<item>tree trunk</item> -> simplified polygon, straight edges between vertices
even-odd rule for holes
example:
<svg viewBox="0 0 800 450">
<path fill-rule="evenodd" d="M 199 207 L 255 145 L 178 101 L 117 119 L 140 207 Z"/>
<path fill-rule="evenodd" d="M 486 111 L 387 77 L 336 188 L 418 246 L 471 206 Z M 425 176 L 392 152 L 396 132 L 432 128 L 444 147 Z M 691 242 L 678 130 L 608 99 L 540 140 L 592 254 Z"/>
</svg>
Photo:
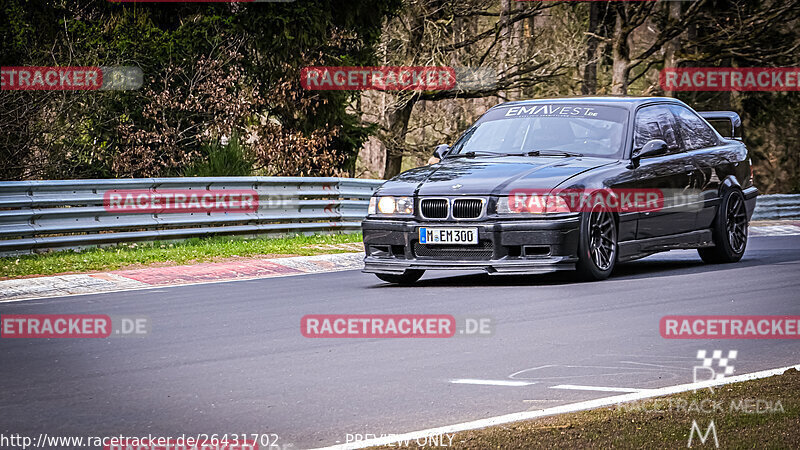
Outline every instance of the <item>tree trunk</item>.
<svg viewBox="0 0 800 450">
<path fill-rule="evenodd" d="M 386 150 L 386 160 L 384 174 L 384 179 L 389 179 L 399 174 L 401 170 L 402 160 L 405 148 L 405 141 L 409 120 L 417 98 L 414 94 L 405 98 L 401 105 L 389 114 L 388 118 L 389 134 L 383 140 Z"/>
<path fill-rule="evenodd" d="M 627 25 L 621 11 L 619 9 L 616 14 L 616 22 L 613 36 L 612 53 L 613 60 L 612 67 L 612 80 L 611 93 L 614 95 L 626 95 L 627 93 L 630 70 L 630 50 L 628 42 L 628 38 Z"/>
<path fill-rule="evenodd" d="M 681 47 L 682 35 L 678 35 L 665 44 L 664 49 L 665 49 L 664 68 L 675 68 L 677 65 L 677 58 L 676 54 Z M 668 7 L 668 15 L 671 20 L 679 20 L 681 13 L 681 2 L 669 2 Z M 664 95 L 671 97 L 675 97 L 675 91 L 666 91 Z"/>
<path fill-rule="evenodd" d="M 511 52 L 514 47 L 512 42 L 513 38 L 513 34 L 511 28 L 506 24 L 512 12 L 512 0 L 500 0 L 500 7 L 499 17 L 500 27 L 500 41 L 498 58 L 500 73 L 505 74 L 508 70 L 508 62 L 511 56 Z M 509 91 L 504 91 L 500 94 L 505 98 L 509 98 Z"/>
<path fill-rule="evenodd" d="M 582 95 L 593 95 L 597 93 L 597 58 L 598 40 L 596 36 L 599 30 L 600 2 L 590 2 L 589 9 L 590 7 L 588 32 L 589 34 L 587 39 L 585 56 L 586 60 L 583 73 L 583 82 L 581 88 Z"/>
<path fill-rule="evenodd" d="M 406 137 L 410 116 L 415 104 L 419 99 L 418 94 L 413 93 L 409 94 L 403 93 L 394 96 L 393 106 L 386 119 L 388 131 L 380 137 L 386 149 L 385 168 L 383 178 L 389 179 L 399 174 L 401 170 L 403 154 L 405 153 Z M 436 16 L 424 16 L 417 14 L 413 11 L 409 11 L 407 24 L 410 31 L 409 38 L 404 47 L 404 61 L 410 65 L 416 65 L 417 52 L 422 41 L 424 32 L 424 23 L 426 19 L 436 21 Z"/>
<path fill-rule="evenodd" d="M 389 179 L 399 174 L 401 170 L 402 162 L 402 156 L 403 158 L 402 150 L 394 149 L 387 146 L 386 152 L 387 151 L 385 168 L 384 173 L 384 179 Z"/>
</svg>

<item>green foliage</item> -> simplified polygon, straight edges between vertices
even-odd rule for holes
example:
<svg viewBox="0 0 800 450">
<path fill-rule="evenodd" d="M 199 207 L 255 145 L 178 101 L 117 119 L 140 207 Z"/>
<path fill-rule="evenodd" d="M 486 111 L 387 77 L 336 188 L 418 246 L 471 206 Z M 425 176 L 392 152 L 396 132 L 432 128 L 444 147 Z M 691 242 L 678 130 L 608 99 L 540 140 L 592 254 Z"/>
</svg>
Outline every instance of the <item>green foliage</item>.
<svg viewBox="0 0 800 450">
<path fill-rule="evenodd" d="M 230 176 L 247 176 L 252 175 L 253 161 L 246 156 L 245 150 L 240 143 L 240 138 L 238 134 L 234 134 L 226 145 L 224 145 L 217 141 L 210 143 L 204 144 L 201 150 L 204 156 L 204 159 L 195 163 L 184 171 L 183 176 L 193 177 Z"/>
<path fill-rule="evenodd" d="M 193 238 L 177 242 L 165 242 L 125 243 L 114 246 L 88 249 L 81 251 L 72 250 L 52 252 L 42 254 L 0 258 L 0 278 L 11 278 L 32 275 L 46 275 L 69 272 L 79 272 L 120 269 L 126 266 L 170 262 L 174 264 L 186 264 L 205 261 L 213 261 L 223 258 L 271 255 L 309 255 L 351 252 L 355 250 L 349 246 L 340 246 L 336 244 L 361 243 L 361 233 L 351 234 L 315 235 L 311 236 L 297 235 L 283 237 L 246 239 L 220 236 L 205 238 Z"/>
<path fill-rule="evenodd" d="M 258 114 L 278 117 L 286 134 L 297 132 L 307 136 L 337 126 L 336 138 L 327 144 L 336 161 L 353 159 L 371 130 L 362 126 L 356 116 L 347 110 L 354 94 L 349 92 L 304 92 L 299 85 L 300 68 L 314 64 L 338 64 L 367 65 L 376 63 L 375 52 L 384 19 L 400 7 L 400 0 L 323 1 L 256 4 L 234 3 L 201 4 L 115 3 L 102 0 L 6 0 L 0 8 L 0 63 L 4 66 L 107 66 L 118 65 L 137 66 L 143 70 L 145 84 L 139 91 L 115 92 L 0 92 L 0 179 L 165 175 L 186 170 L 196 163 L 193 155 L 208 153 L 202 146 L 204 126 L 190 126 L 188 136 L 180 134 L 177 145 L 186 158 L 169 153 L 128 155 L 132 145 L 149 147 L 161 153 L 161 141 L 135 142 L 126 137 L 140 130 L 155 135 L 166 132 L 162 125 L 142 113 L 155 100 L 150 93 L 192 94 L 189 88 L 204 80 L 197 66 L 211 59 L 231 68 L 228 49 L 240 55 L 244 74 L 234 89 L 247 93 L 260 86 L 261 95 L 274 94 Z M 162 159 L 160 172 L 148 173 L 120 169 L 120 159 L 128 167 L 148 166 L 136 158 Z M 257 117 L 234 117 L 236 124 L 224 117 L 209 117 L 239 128 L 259 122 Z M 185 124 L 180 111 L 168 117 L 171 123 Z M 191 98 L 174 97 L 171 101 L 184 102 Z M 26 105 L 23 115 L 14 105 Z"/>
</svg>

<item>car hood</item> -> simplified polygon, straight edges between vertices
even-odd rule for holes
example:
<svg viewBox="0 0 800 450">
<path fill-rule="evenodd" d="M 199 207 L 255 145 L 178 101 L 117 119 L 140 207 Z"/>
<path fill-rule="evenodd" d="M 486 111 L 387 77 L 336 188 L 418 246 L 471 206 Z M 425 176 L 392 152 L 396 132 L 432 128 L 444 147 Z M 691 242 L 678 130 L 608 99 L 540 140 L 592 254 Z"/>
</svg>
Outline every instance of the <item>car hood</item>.
<svg viewBox="0 0 800 450">
<path fill-rule="evenodd" d="M 551 190 L 566 180 L 593 168 L 613 163 L 614 160 L 600 158 L 578 157 L 505 157 L 494 158 L 452 159 L 436 164 L 409 170 L 386 182 L 379 190 L 380 195 L 408 195 L 431 196 L 454 195 L 504 195 L 515 189 Z"/>
</svg>

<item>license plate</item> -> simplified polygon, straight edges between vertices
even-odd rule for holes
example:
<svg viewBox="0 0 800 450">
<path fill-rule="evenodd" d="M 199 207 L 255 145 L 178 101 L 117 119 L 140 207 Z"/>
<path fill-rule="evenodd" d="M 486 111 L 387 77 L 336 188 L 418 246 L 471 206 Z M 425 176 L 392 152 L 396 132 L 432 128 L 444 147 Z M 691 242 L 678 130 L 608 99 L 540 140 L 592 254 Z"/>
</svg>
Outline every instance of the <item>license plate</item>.
<svg viewBox="0 0 800 450">
<path fill-rule="evenodd" d="M 419 230 L 419 242 L 422 244 L 460 244 L 465 245 L 474 244 L 478 244 L 478 228 L 435 228 L 421 227 Z"/>
</svg>

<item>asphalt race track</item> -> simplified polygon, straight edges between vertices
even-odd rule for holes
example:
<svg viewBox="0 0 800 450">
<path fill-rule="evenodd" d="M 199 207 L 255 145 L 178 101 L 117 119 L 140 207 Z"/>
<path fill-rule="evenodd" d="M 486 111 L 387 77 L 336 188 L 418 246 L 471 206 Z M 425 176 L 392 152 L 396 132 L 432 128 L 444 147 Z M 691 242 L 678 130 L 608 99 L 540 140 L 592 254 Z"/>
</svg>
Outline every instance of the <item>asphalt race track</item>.
<svg viewBox="0 0 800 450">
<path fill-rule="evenodd" d="M 697 350 L 738 350 L 735 374 L 800 364 L 800 342 L 788 340 L 666 340 L 659 335 L 659 319 L 666 315 L 800 315 L 800 236 L 751 237 L 744 260 L 734 265 L 704 266 L 694 250 L 665 253 L 620 266 L 612 279 L 595 283 L 571 283 L 568 273 L 523 277 L 504 277 L 442 272 L 427 275 L 414 287 L 394 287 L 370 275 L 353 271 L 0 303 L 0 314 L 99 314 L 148 316 L 152 323 L 150 334 L 141 338 L 75 339 L 0 339 L 0 431 L 6 434 L 84 436 L 176 436 L 201 433 L 276 433 L 279 445 L 307 448 L 343 443 L 349 434 L 381 434 L 398 433 L 608 396 L 639 389 L 690 383 Z M 305 314 L 433 314 L 492 317 L 496 328 L 493 336 L 440 339 L 311 339 L 301 336 L 300 321 Z M 486 384 L 451 382 L 459 379 L 488 380 Z M 498 385 L 497 381 L 524 381 L 515 385 Z M 611 390 L 589 390 L 580 386 L 605 387 Z M 575 384 L 572 389 L 552 387 Z"/>
</svg>

